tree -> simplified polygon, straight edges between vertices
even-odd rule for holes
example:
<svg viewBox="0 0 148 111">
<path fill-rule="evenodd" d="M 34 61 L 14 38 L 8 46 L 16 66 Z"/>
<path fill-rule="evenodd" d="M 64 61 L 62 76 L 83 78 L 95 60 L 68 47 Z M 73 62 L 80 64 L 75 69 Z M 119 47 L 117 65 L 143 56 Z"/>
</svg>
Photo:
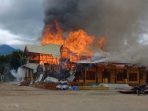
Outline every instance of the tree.
<svg viewBox="0 0 148 111">
<path fill-rule="evenodd" d="M 14 70 L 19 69 L 17 68 L 24 64 L 26 60 L 25 57 L 24 53 L 22 51 L 18 50 L 16 51 L 15 51 L 12 53 L 8 55 L 0 55 L 0 82 L 2 80 L 3 82 L 4 79 L 8 81 L 11 80 L 12 80 L 15 78 L 11 75 L 10 70 L 12 69 L 16 69 Z"/>
<path fill-rule="evenodd" d="M 16 69 L 22 65 L 25 64 L 25 60 L 26 61 L 24 53 L 21 51 L 14 51 L 13 53 L 8 56 L 11 56 L 7 58 L 9 58 L 9 61 L 11 69 Z"/>
</svg>

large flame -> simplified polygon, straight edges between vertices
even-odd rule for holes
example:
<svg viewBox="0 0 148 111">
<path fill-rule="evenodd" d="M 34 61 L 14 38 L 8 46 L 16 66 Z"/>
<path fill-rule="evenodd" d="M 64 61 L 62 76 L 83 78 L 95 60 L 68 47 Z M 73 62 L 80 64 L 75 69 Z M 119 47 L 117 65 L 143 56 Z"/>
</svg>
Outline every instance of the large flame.
<svg viewBox="0 0 148 111">
<path fill-rule="evenodd" d="M 61 36 L 63 36 L 63 32 L 60 26 L 57 21 L 53 21 L 55 22 L 51 25 L 45 25 L 43 32 L 42 39 L 42 45 L 52 44 L 56 44 L 61 45 L 64 43 L 63 37 Z"/>
<path fill-rule="evenodd" d="M 71 32 L 69 33 L 64 45 L 66 47 L 72 51 L 73 52 L 79 55 L 83 54 L 87 54 L 85 53 L 89 54 L 91 53 L 90 48 L 89 50 L 91 44 L 93 43 L 93 37 L 89 36 L 84 30 L 80 29 L 81 30 Z"/>
<path fill-rule="evenodd" d="M 86 56 L 90 57 L 93 54 L 90 49 L 91 46 L 94 42 L 94 37 L 88 34 L 85 30 L 81 29 L 80 29 L 76 31 L 72 31 L 67 34 L 66 40 L 63 39 L 63 32 L 60 26 L 57 21 L 54 21 L 53 24 L 47 25 L 44 27 L 42 39 L 42 45 L 53 44 L 63 45 L 63 52 L 61 52 L 62 57 L 67 58 L 68 58 L 72 61 L 76 61 L 80 59 L 81 56 Z M 106 41 L 107 40 L 103 37 L 98 40 L 98 45 L 100 49 L 103 49 L 104 45 Z"/>
</svg>

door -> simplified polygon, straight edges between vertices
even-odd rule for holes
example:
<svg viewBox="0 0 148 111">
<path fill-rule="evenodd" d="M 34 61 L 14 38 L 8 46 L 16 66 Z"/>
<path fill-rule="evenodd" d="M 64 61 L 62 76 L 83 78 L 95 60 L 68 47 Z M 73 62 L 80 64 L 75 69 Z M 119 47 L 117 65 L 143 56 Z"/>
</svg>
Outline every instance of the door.
<svg viewBox="0 0 148 111">
<path fill-rule="evenodd" d="M 103 74 L 102 78 L 103 76 L 103 82 L 108 83 L 110 83 L 110 76 L 111 78 L 110 73 L 108 69 L 104 69 Z"/>
</svg>

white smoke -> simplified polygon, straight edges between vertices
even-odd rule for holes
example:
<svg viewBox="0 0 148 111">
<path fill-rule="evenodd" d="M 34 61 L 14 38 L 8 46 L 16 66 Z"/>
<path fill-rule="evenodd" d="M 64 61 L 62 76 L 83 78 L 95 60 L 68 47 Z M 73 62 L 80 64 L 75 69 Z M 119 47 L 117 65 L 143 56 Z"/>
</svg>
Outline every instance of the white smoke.
<svg viewBox="0 0 148 111">
<path fill-rule="evenodd" d="M 122 54 L 131 61 L 128 61 L 134 64 L 148 66 L 148 45 L 134 45 L 131 47 Z"/>
<path fill-rule="evenodd" d="M 20 66 L 17 70 L 17 71 L 13 69 L 13 70 L 10 71 L 12 75 L 16 78 L 16 81 L 19 81 L 17 82 L 22 81 L 23 81 L 23 80 L 25 76 L 25 70 L 21 67 Z"/>
</svg>

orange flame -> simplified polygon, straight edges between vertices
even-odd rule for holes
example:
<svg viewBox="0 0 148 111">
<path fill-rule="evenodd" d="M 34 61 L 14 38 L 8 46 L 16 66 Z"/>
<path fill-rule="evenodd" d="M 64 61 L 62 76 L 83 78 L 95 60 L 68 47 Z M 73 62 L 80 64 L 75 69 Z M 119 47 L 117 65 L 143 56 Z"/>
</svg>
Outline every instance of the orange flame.
<svg viewBox="0 0 148 111">
<path fill-rule="evenodd" d="M 72 61 L 76 61 L 80 59 L 81 56 L 92 56 L 92 52 L 91 52 L 90 48 L 94 41 L 94 37 L 90 35 L 85 31 L 81 29 L 80 29 L 76 31 L 72 31 L 67 34 L 66 40 L 63 39 L 63 32 L 59 24 L 55 21 L 54 23 L 50 25 L 46 25 L 44 28 L 44 29 L 42 37 L 42 42 L 41 40 L 42 45 L 53 44 L 63 45 L 63 53 L 61 50 L 61 57 L 68 58 Z M 106 41 L 105 37 L 101 37 L 98 41 L 98 45 L 100 49 L 103 49 L 104 45 L 105 45 Z"/>
<path fill-rule="evenodd" d="M 55 21 L 53 26 L 51 27 L 48 25 L 45 26 L 43 31 L 42 40 L 42 45 L 53 44 L 55 44 L 62 45 L 64 42 L 62 35 L 63 35 L 63 32 L 60 26 L 57 21 Z M 54 29 L 55 30 L 52 29 L 53 27 Z"/>
<path fill-rule="evenodd" d="M 89 36 L 84 30 L 80 29 L 81 30 L 71 32 L 69 33 L 64 45 L 66 47 L 69 49 L 74 53 L 79 54 L 77 55 L 85 54 L 85 53 L 89 54 L 92 52 L 89 50 L 89 46 L 93 43 L 93 37 Z"/>
</svg>

